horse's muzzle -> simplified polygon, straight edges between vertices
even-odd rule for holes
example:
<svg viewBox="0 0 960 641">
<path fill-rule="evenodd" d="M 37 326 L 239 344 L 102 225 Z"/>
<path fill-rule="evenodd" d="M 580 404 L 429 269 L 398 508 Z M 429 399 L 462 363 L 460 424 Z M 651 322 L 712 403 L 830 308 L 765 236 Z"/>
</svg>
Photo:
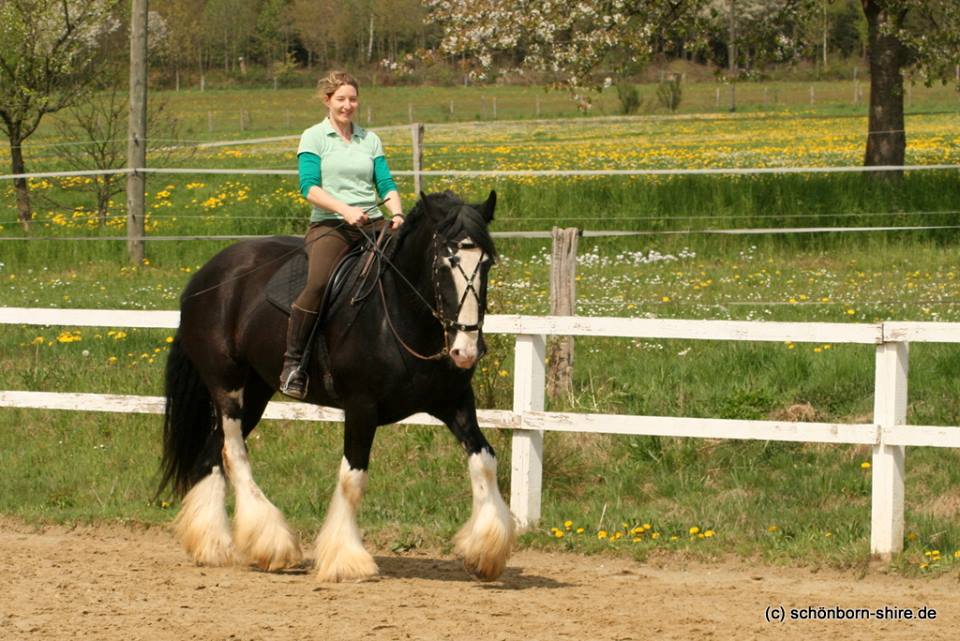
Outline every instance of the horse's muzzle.
<svg viewBox="0 0 960 641">
<path fill-rule="evenodd" d="M 478 356 L 475 350 L 468 350 L 457 348 L 455 348 L 450 350 L 450 356 L 456 366 L 462 369 L 468 369 L 474 366 L 478 360 Z"/>
</svg>

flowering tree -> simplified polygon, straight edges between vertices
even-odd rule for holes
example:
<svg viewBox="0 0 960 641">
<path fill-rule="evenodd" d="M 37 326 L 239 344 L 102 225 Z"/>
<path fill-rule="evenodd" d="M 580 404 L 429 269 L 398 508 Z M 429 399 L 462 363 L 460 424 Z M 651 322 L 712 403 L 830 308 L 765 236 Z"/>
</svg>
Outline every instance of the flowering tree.
<svg viewBox="0 0 960 641">
<path fill-rule="evenodd" d="M 600 71 L 620 73 L 649 59 L 655 44 L 670 29 L 679 29 L 694 24 L 700 0 L 675 0 L 659 2 L 636 0 L 611 0 L 566 2 L 557 0 L 523 0 L 512 2 L 501 0 L 428 0 L 432 19 L 443 27 L 442 51 L 477 61 L 478 67 L 471 71 L 482 78 L 497 61 L 506 68 L 529 69 L 551 73 L 556 84 L 566 86 L 575 91 L 601 85 Z"/>
<path fill-rule="evenodd" d="M 699 47 L 706 52 L 706 57 L 734 71 L 741 69 L 749 70 L 767 63 L 789 62 L 799 58 L 811 47 L 805 39 L 806 31 L 803 23 L 816 13 L 817 0 L 705 0 L 699 14 L 701 23 L 697 35 Z"/>
<path fill-rule="evenodd" d="M 117 22 L 112 19 L 117 0 L 8 0 L 0 3 L 0 129 L 8 136 L 11 152 L 11 167 L 14 174 L 26 173 L 22 144 L 37 128 L 44 115 L 56 112 L 74 103 L 96 77 L 91 68 L 99 41 L 104 34 L 116 28 Z M 26 228 L 32 216 L 26 179 L 20 178 L 14 181 L 19 219 Z"/>
</svg>

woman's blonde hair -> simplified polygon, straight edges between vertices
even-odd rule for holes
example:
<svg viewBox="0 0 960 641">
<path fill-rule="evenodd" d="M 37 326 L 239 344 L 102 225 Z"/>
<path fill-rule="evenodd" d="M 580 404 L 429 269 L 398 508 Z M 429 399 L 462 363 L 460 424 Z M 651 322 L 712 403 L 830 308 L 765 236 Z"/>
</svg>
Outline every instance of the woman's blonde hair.
<svg viewBox="0 0 960 641">
<path fill-rule="evenodd" d="M 341 86 L 350 85 L 359 93 L 359 86 L 357 80 L 347 72 L 339 70 L 335 70 L 330 72 L 318 82 L 318 87 L 321 97 L 330 98 Z"/>
</svg>

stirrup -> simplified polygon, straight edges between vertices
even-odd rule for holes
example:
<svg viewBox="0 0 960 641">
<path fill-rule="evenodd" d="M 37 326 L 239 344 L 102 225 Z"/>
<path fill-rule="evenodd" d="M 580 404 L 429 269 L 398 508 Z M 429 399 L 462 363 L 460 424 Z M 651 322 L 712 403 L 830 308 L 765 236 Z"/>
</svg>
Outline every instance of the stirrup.
<svg viewBox="0 0 960 641">
<path fill-rule="evenodd" d="M 281 382 L 280 392 L 289 397 L 299 400 L 306 399 L 309 382 L 309 377 L 306 372 L 299 367 L 292 370 L 285 380 Z"/>
</svg>

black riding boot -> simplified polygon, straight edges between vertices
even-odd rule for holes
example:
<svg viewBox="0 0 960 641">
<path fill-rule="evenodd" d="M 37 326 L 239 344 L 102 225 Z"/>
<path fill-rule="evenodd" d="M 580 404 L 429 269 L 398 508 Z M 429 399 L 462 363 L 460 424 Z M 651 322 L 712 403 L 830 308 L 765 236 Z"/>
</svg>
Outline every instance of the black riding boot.
<svg viewBox="0 0 960 641">
<path fill-rule="evenodd" d="M 301 362 L 316 319 L 317 313 L 304 310 L 293 303 L 291 310 L 287 332 L 287 345 L 280 377 L 280 391 L 287 396 L 300 400 L 306 397 L 309 378 L 306 370 L 307 364 Z"/>
</svg>

